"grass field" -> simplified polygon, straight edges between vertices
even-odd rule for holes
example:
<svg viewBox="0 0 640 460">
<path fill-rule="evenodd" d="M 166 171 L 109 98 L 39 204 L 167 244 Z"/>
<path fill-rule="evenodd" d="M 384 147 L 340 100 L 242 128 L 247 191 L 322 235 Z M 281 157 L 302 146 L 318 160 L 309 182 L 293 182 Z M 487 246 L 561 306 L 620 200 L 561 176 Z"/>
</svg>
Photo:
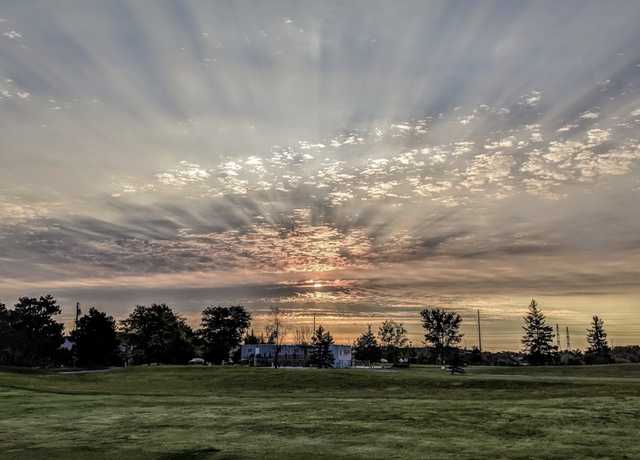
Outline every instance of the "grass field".
<svg viewBox="0 0 640 460">
<path fill-rule="evenodd" d="M 450 376 L 434 367 L 417 367 L 400 371 L 360 370 L 270 369 L 199 367 L 140 367 L 103 373 L 74 375 L 0 372 L 0 459 L 102 459 L 371 458 L 617 458 L 640 458 L 640 364 L 551 368 L 469 368 L 466 375 Z"/>
</svg>

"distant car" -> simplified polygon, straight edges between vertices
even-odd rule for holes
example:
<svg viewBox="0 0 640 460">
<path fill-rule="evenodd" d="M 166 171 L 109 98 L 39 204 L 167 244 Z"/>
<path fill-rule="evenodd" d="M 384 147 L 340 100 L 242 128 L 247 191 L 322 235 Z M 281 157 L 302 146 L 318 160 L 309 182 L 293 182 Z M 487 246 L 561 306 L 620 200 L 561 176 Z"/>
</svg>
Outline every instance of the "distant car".
<svg viewBox="0 0 640 460">
<path fill-rule="evenodd" d="M 205 365 L 206 363 L 204 359 L 200 358 L 192 358 L 188 363 L 188 364 L 193 365 Z"/>
</svg>

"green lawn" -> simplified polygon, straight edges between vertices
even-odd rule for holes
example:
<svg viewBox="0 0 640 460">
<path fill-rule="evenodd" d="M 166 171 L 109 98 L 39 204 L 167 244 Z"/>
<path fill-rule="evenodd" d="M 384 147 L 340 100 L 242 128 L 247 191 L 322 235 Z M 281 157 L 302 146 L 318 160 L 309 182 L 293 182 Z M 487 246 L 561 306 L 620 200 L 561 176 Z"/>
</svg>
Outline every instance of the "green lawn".
<svg viewBox="0 0 640 460">
<path fill-rule="evenodd" d="M 140 367 L 106 373 L 73 375 L 0 372 L 0 459 L 97 459 L 340 458 L 608 458 L 640 458 L 640 365 L 549 368 L 470 368 L 466 375 L 449 376 L 435 367 L 418 367 L 401 371 L 225 368 L 219 367 Z"/>
</svg>

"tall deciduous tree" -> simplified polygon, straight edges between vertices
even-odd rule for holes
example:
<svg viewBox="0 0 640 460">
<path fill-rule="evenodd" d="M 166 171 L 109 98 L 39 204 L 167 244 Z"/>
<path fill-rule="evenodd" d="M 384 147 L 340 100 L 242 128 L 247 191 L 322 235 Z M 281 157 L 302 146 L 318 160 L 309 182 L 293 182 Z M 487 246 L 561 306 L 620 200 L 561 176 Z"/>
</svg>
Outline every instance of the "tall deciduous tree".
<svg viewBox="0 0 640 460">
<path fill-rule="evenodd" d="M 365 361 L 371 363 L 380 361 L 381 357 L 381 349 L 377 341 L 375 334 L 373 333 L 371 325 L 368 325 L 368 329 L 359 336 L 354 343 L 353 347 L 354 349 L 354 356 L 357 361 Z"/>
<path fill-rule="evenodd" d="M 194 355 L 194 336 L 193 332 L 183 319 L 176 315 L 170 307 L 165 304 L 153 304 L 149 307 L 143 306 L 137 306 L 127 319 L 122 322 L 129 344 L 132 348 L 132 357 L 134 362 L 151 364 L 151 363 L 174 364 L 185 363 Z"/>
<path fill-rule="evenodd" d="M 425 331 L 425 342 L 434 348 L 438 356 L 441 363 L 445 363 L 445 355 L 448 350 L 458 344 L 461 340 L 463 336 L 460 332 L 460 327 L 462 320 L 461 316 L 456 313 L 437 308 L 428 308 L 423 309 L 420 313 L 423 327 Z"/>
<path fill-rule="evenodd" d="M 13 333 L 13 360 L 15 364 L 30 365 L 48 365 L 53 364 L 59 349 L 64 341 L 63 334 L 64 325 L 53 318 L 61 313 L 61 308 L 50 294 L 39 298 L 21 297 L 9 315 L 9 323 Z"/>
<path fill-rule="evenodd" d="M 395 321 L 387 320 L 383 322 L 378 331 L 378 336 L 386 358 L 394 363 L 398 361 L 399 355 L 399 350 L 407 344 L 408 340 L 406 336 L 407 331 L 401 323 L 396 323 Z"/>
<path fill-rule="evenodd" d="M 111 365 L 117 362 L 118 344 L 116 329 L 116 321 L 111 317 L 93 307 L 92 306 L 85 315 L 79 318 L 76 329 L 70 334 L 75 344 L 73 350 L 78 360 L 78 364 L 85 366 L 102 366 Z"/>
<path fill-rule="evenodd" d="M 283 346 L 285 342 L 288 331 L 283 318 L 285 316 L 280 309 L 274 306 L 271 311 L 269 321 L 266 327 L 267 339 L 267 343 L 275 345 L 273 356 L 273 368 L 279 368 L 279 357 Z"/>
<path fill-rule="evenodd" d="M 587 331 L 587 342 L 589 343 L 589 347 L 587 351 L 587 357 L 588 361 L 605 363 L 611 361 L 610 353 L 610 349 L 607 338 L 607 334 L 604 328 L 604 321 L 595 314 L 592 319 L 591 327 Z"/>
<path fill-rule="evenodd" d="M 529 363 L 538 365 L 548 362 L 554 349 L 553 341 L 554 337 L 553 328 L 551 325 L 547 325 L 545 316 L 540 310 L 536 301 L 532 299 L 529 308 L 528 314 L 523 318 L 525 323 L 523 327 L 524 335 L 522 339 L 523 351 L 528 354 Z"/>
<path fill-rule="evenodd" d="M 330 347 L 334 344 L 333 336 L 321 326 L 319 326 L 314 332 L 311 341 L 311 346 L 309 360 L 310 364 L 319 368 L 325 368 L 332 367 L 334 362 L 334 357 Z"/>
<path fill-rule="evenodd" d="M 204 358 L 215 364 L 219 364 L 229 359 L 231 351 L 239 346 L 245 333 L 249 327 L 251 320 L 251 316 L 243 306 L 211 306 L 202 311 L 202 316 L 200 333 L 204 346 Z"/>
</svg>

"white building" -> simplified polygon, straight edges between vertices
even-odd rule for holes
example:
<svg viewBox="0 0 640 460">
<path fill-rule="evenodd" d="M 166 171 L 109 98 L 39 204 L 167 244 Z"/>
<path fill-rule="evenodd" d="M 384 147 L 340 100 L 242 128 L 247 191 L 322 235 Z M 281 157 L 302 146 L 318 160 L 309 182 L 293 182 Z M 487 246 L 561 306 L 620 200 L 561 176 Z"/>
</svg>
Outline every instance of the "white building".
<svg viewBox="0 0 640 460">
<path fill-rule="evenodd" d="M 241 361 L 256 366 L 267 367 L 272 365 L 276 350 L 276 345 L 272 344 L 252 344 L 248 345 L 242 345 L 241 352 Z M 286 367 L 303 367 L 307 365 L 308 360 L 309 348 L 301 345 L 282 345 L 278 357 L 279 366 Z M 352 351 L 351 346 L 341 345 L 332 345 L 331 349 L 334 359 L 333 368 L 348 368 L 352 366 Z"/>
</svg>

